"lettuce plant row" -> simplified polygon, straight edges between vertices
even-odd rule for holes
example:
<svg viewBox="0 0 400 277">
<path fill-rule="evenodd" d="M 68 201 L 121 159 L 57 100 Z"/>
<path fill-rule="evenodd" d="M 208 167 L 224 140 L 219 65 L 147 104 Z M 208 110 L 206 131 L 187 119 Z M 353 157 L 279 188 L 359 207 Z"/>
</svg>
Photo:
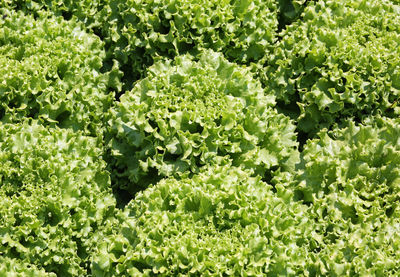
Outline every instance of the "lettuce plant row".
<svg viewBox="0 0 400 277">
<path fill-rule="evenodd" d="M 398 204 L 400 200 L 400 2 L 392 0 L 311 0 L 183 0 L 75 0 L 2 0 L 0 8 L 0 276 L 389 276 L 398 276 L 400 272 L 400 212 Z"/>
</svg>

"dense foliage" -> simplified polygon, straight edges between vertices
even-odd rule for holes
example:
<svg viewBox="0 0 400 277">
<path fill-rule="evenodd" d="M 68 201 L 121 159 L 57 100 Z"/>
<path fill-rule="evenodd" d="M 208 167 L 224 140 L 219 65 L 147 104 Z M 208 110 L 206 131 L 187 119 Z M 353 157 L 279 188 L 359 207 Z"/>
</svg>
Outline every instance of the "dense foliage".
<svg viewBox="0 0 400 277">
<path fill-rule="evenodd" d="M 398 206 L 400 194 L 400 121 L 383 118 L 372 118 L 363 125 L 348 123 L 346 128 L 329 132 L 323 131 L 318 134 L 319 138 L 308 141 L 302 154 L 302 161 L 299 166 L 295 180 L 292 185 L 296 200 L 300 200 L 309 207 L 309 217 L 315 219 L 314 229 L 316 233 L 312 247 L 315 251 L 320 262 L 318 269 L 319 275 L 334 271 L 338 276 L 345 275 L 352 276 L 356 274 L 363 276 L 386 276 L 390 273 L 396 276 L 400 269 L 398 265 L 400 245 L 397 235 L 400 230 L 400 216 Z"/>
<path fill-rule="evenodd" d="M 102 25 L 100 18 L 100 12 L 107 7 L 109 0 L 35 0 L 2 0 L 0 3 L 0 7 L 5 7 L 9 9 L 21 10 L 27 13 L 34 14 L 38 14 L 44 11 L 47 11 L 58 16 L 62 16 L 66 19 L 74 18 L 82 22 L 90 28 L 96 29 L 98 30 Z"/>
<path fill-rule="evenodd" d="M 0 256 L 0 274 L 3 276 L 21 276 L 23 273 L 23 276 L 32 277 L 38 277 L 42 276 L 47 277 L 53 277 L 57 276 L 56 274 L 52 273 L 48 273 L 44 270 L 28 264 L 19 260 Z"/>
<path fill-rule="evenodd" d="M 305 253 L 303 235 L 310 224 L 305 216 L 306 206 L 291 201 L 291 195 L 282 186 L 277 188 L 277 192 L 273 192 L 273 187 L 261 181 L 259 177 L 251 177 L 251 172 L 226 165 L 205 168 L 197 175 L 179 180 L 172 178 L 165 179 L 141 193 L 126 207 L 125 212 L 120 218 L 110 235 L 105 237 L 94 264 L 95 274 L 101 276 L 139 276 L 150 276 L 154 273 L 163 276 L 181 276 L 185 275 L 198 276 L 260 276 L 268 274 L 272 276 L 292 274 L 302 271 L 302 257 Z"/>
<path fill-rule="evenodd" d="M 0 253 L 6 262 L 3 266 L 7 267 L 8 262 L 12 270 L 19 270 L 16 266 L 11 266 L 14 262 L 23 268 L 22 262 L 28 265 L 34 265 L 47 271 L 56 273 L 60 276 L 81 276 L 87 273 L 92 250 L 94 246 L 92 238 L 111 213 L 116 203 L 111 193 L 109 173 L 105 169 L 105 162 L 98 158 L 102 155 L 101 142 L 98 138 L 86 137 L 80 133 L 75 133 L 70 130 L 52 129 L 48 130 L 35 122 L 25 122 L 16 125 L 10 124 L 0 125 L 0 242 Z"/>
<path fill-rule="evenodd" d="M 106 14 L 102 20 L 105 24 L 103 31 L 103 35 L 110 46 L 112 54 L 124 67 L 124 71 L 131 75 L 135 79 L 141 76 L 146 67 L 150 65 L 159 57 L 172 57 L 189 52 L 194 53 L 200 49 L 207 48 L 222 52 L 232 61 L 244 63 L 260 59 L 276 39 L 276 33 L 278 25 L 277 16 L 278 6 L 275 0 L 236 1 L 222 0 L 202 0 L 198 1 L 190 0 L 181 1 L 171 0 L 152 1 L 134 0 L 109 0 L 110 11 Z"/>
<path fill-rule="evenodd" d="M 296 137 L 294 131 L 295 127 L 289 119 L 272 108 L 274 104 L 274 97 L 265 95 L 260 83 L 254 80 L 250 72 L 244 68 L 226 61 L 222 55 L 211 51 L 203 53 L 198 61 L 194 61 L 188 56 L 180 56 L 173 62 L 158 63 L 150 68 L 146 78 L 137 83 L 133 90 L 124 94 L 112 114 L 110 133 L 111 139 L 110 146 L 114 160 L 116 177 L 127 177 L 130 183 L 143 187 L 160 177 L 174 175 L 174 176 L 197 172 L 199 167 L 208 164 L 218 163 L 221 158 L 228 156 L 232 159 L 235 166 L 244 166 L 251 169 L 262 177 L 273 167 L 284 170 L 293 168 L 298 157 Z M 119 185 L 133 189 L 131 185 L 124 182 Z"/>
<path fill-rule="evenodd" d="M 0 119 L 4 122 L 17 122 L 27 117 L 35 118 L 47 124 L 56 124 L 62 127 L 70 127 L 76 130 L 82 130 L 89 134 L 94 134 L 100 131 L 105 111 L 110 108 L 112 101 L 112 94 L 107 95 L 106 90 L 108 83 L 108 74 L 102 74 L 100 70 L 105 53 L 103 49 L 103 44 L 98 37 L 86 33 L 78 23 L 64 21 L 61 17 L 48 17 L 44 15 L 36 19 L 32 16 L 8 10 L 3 10 L 3 16 L 0 20 L 0 72 L 2 79 L 0 86 Z"/>
<path fill-rule="evenodd" d="M 367 1 L 363 0 L 351 1 L 319 1 L 315 3 L 311 2 L 304 12 L 302 19 L 288 26 L 281 34 L 282 38 L 279 42 L 267 66 L 261 69 L 265 84 L 276 92 L 277 99 L 289 107 L 289 113 L 296 109 L 292 107 L 298 105 L 297 115 L 299 119 L 299 130 L 306 132 L 316 132 L 324 127 L 328 127 L 344 118 L 354 117 L 361 119 L 370 114 L 384 114 L 388 116 L 398 116 L 400 112 L 397 103 L 400 98 L 400 70 L 399 66 L 400 48 L 400 14 L 398 6 L 394 6 L 386 0 L 378 1 Z"/>
<path fill-rule="evenodd" d="M 94 0 L 1 0 L 0 5 L 0 276 L 369 276 L 398 276 L 400 255 L 400 119 L 400 2 L 396 0 L 243 0 L 233 1 L 198 0 Z"/>
</svg>

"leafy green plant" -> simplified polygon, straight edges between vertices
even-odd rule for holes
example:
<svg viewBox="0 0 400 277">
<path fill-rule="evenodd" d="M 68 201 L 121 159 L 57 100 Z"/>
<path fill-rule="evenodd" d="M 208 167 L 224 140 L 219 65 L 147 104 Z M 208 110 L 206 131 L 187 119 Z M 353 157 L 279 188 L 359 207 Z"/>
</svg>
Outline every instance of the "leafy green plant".
<svg viewBox="0 0 400 277">
<path fill-rule="evenodd" d="M 236 0 L 64 0 L 0 0 L 0 276 L 287 276 L 398 276 L 400 271 L 400 209 L 400 9 L 399 0 Z"/>
<path fill-rule="evenodd" d="M 189 52 L 196 53 L 199 49 L 206 48 L 224 53 L 229 60 L 241 63 L 246 63 L 257 60 L 270 50 L 271 45 L 275 42 L 276 33 L 278 24 L 277 17 L 278 6 L 275 0 L 256 1 L 203 0 L 199 1 L 187 0 L 183 1 L 169 0 L 156 1 L 110 0 L 108 13 L 102 14 L 105 25 L 103 29 L 105 39 L 110 48 L 110 55 L 118 59 L 123 66 L 127 80 L 135 80 L 143 76 L 145 69 L 160 57 L 174 58 L 175 56 Z"/>
<path fill-rule="evenodd" d="M 240 63 L 249 63 L 258 61 L 272 50 L 276 40 L 279 29 L 297 19 L 306 5 L 307 0 L 229 1 L 181 1 L 169 0 L 157 1 L 87 0 L 62 1 L 56 0 L 5 0 L 0 3 L 0 7 L 22 11 L 36 15 L 45 11 L 58 16 L 83 22 L 88 29 L 98 35 L 105 41 L 108 52 L 108 56 L 104 63 L 105 68 L 111 69 L 117 58 L 125 75 L 124 84 L 128 89 L 130 84 L 143 76 L 148 66 L 161 57 L 167 57 L 171 58 L 188 52 L 197 53 L 200 49 L 207 48 L 224 53 L 229 60 Z"/>
<path fill-rule="evenodd" d="M 295 116 L 298 120 L 298 129 L 312 136 L 324 127 L 329 128 L 343 119 L 353 117 L 359 120 L 370 114 L 381 114 L 392 117 L 398 116 L 400 111 L 397 103 L 400 96 L 400 73 L 399 69 L 400 29 L 399 25 L 400 15 L 398 7 L 386 0 L 377 2 L 364 0 L 350 1 L 328 1 L 310 2 L 304 12 L 302 19 L 290 25 L 280 34 L 282 38 L 274 49 L 273 55 L 267 60 L 267 64 L 261 71 L 266 88 L 274 91 L 282 107 L 290 112 L 295 112 Z"/>
<path fill-rule="evenodd" d="M 172 178 L 163 179 L 157 184 L 138 194 L 125 209 L 117 222 L 112 225 L 98 246 L 98 250 L 94 256 L 93 276 L 199 276 L 261 276 L 294 275 L 303 271 L 304 243 L 303 236 L 308 233 L 310 224 L 304 216 L 306 207 L 298 203 L 292 202 L 290 193 L 280 184 L 273 193 L 273 187 L 261 181 L 259 177 L 251 177 L 251 172 L 234 167 L 230 164 L 223 166 L 212 166 L 205 168 L 197 175 L 179 180 Z"/>
<path fill-rule="evenodd" d="M 0 124 L 0 255 L 5 262 L 0 265 L 0 272 L 9 270 L 22 273 L 44 276 L 41 272 L 54 273 L 60 276 L 82 276 L 88 274 L 91 251 L 94 246 L 93 236 L 113 212 L 115 201 L 111 193 L 109 173 L 105 169 L 105 163 L 102 158 L 101 139 L 83 136 L 81 132 L 74 133 L 70 130 L 47 129 L 34 121 L 15 124 Z M 23 265 L 33 265 L 31 268 Z M 39 272 L 34 269 L 36 266 Z"/>
<path fill-rule="evenodd" d="M 62 16 L 68 20 L 72 18 L 76 19 L 84 23 L 89 29 L 99 29 L 103 24 L 100 19 L 99 12 L 107 12 L 107 6 L 110 0 L 38 0 L 2 0 L 0 3 L 0 7 L 4 7 L 10 9 L 23 11 L 24 13 L 36 15 L 44 11 L 48 11 L 57 16 Z"/>
<path fill-rule="evenodd" d="M 0 119 L 4 122 L 18 122 L 28 117 L 37 119 L 45 124 L 71 128 L 75 130 L 82 130 L 88 134 L 95 135 L 101 133 L 104 113 L 111 105 L 113 98 L 113 94 L 107 92 L 108 84 L 112 81 L 109 74 L 102 74 L 100 70 L 105 53 L 103 48 L 103 44 L 97 36 L 87 34 L 80 24 L 64 20 L 60 17 L 47 16 L 43 14 L 37 18 L 11 10 L 1 9 L 3 15 L 0 19 L 0 74 L 2 78 L 0 85 Z"/>
<path fill-rule="evenodd" d="M 276 112 L 274 108 L 274 96 L 265 95 L 260 83 L 254 79 L 251 73 L 245 68 L 229 62 L 220 54 L 211 51 L 205 51 L 197 62 L 188 55 L 180 56 L 173 61 L 161 62 L 149 68 L 146 78 L 137 83 L 132 91 L 125 93 L 112 111 L 109 132 L 113 171 L 116 178 L 122 178 L 118 185 L 133 191 L 138 188 L 143 188 L 165 176 L 195 173 L 203 165 L 217 163 L 227 155 L 236 166 L 243 166 L 264 177 L 274 170 L 288 170 L 293 169 L 298 156 L 295 128 L 289 118 Z"/>
<path fill-rule="evenodd" d="M 281 28 L 289 24 L 290 24 L 301 17 L 301 14 L 307 5 L 308 0 L 278 0 L 279 6 L 279 14 L 278 18 L 279 24 L 279 28 Z"/>
<path fill-rule="evenodd" d="M 315 253 L 315 259 L 319 261 L 312 267 L 318 274 L 323 275 L 330 274 L 336 276 L 372 275 L 377 276 L 395 276 L 399 269 L 398 265 L 400 245 L 397 234 L 400 230 L 399 198 L 400 192 L 400 121 L 396 119 L 390 119 L 382 117 L 371 117 L 363 124 L 348 123 L 346 128 L 336 129 L 331 132 L 323 131 L 318 134 L 319 138 L 308 141 L 302 154 L 302 160 L 292 187 L 296 199 L 309 206 L 309 219 L 315 219 L 313 241 L 310 245 L 310 250 Z"/>
<path fill-rule="evenodd" d="M 5 257 L 0 256 L 0 274 L 3 276 L 16 276 L 39 277 L 43 276 L 48 277 L 53 277 L 58 276 L 54 273 L 48 273 L 43 270 L 41 270 L 34 266 L 20 261 L 21 260 L 12 259 Z"/>
</svg>

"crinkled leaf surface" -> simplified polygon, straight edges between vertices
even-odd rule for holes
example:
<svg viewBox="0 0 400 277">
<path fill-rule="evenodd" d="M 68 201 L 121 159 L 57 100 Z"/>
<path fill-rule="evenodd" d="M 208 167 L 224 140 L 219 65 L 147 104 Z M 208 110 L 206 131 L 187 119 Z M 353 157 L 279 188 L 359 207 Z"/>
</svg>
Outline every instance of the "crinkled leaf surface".
<svg viewBox="0 0 400 277">
<path fill-rule="evenodd" d="M 275 92 L 279 101 L 287 105 L 298 106 L 298 126 L 300 130 L 307 133 L 311 136 L 324 127 L 330 127 L 335 123 L 345 118 L 354 117 L 361 119 L 370 114 L 382 114 L 392 117 L 399 116 L 400 77 L 400 8 L 389 1 L 372 1 L 358 0 L 356 1 L 322 1 L 310 2 L 304 12 L 302 19 L 286 28 L 281 35 L 282 39 L 276 46 L 265 67 L 261 70 L 265 86 Z"/>
<path fill-rule="evenodd" d="M 101 133 L 103 120 L 105 111 L 111 106 L 113 95 L 106 92 L 109 78 L 107 74 L 102 74 L 100 70 L 105 53 L 103 48 L 103 44 L 97 36 L 88 34 L 83 30 L 81 25 L 70 21 L 65 21 L 60 17 L 55 17 L 43 15 L 36 17 L 11 10 L 1 9 L 4 16 L 0 17 L 0 119 L 4 122 L 17 122 L 29 117 L 38 119 L 45 124 L 82 130 L 87 134 L 94 135 Z"/>
<path fill-rule="evenodd" d="M 5 7 L 9 9 L 20 10 L 24 11 L 26 13 L 32 13 L 37 14 L 45 10 L 49 11 L 58 16 L 62 16 L 67 19 L 75 18 L 84 23 L 87 27 L 95 29 L 101 28 L 104 22 L 101 22 L 99 14 L 107 11 L 107 5 L 110 0 L 1 0 L 0 7 Z"/>
<path fill-rule="evenodd" d="M 188 0 L 181 1 L 171 0 L 152 1 L 134 0 L 111 0 L 107 7 L 111 10 L 101 19 L 105 24 L 104 36 L 111 47 L 110 54 L 115 57 L 124 65 L 129 68 L 127 74 L 132 74 L 137 78 L 141 76 L 145 67 L 152 64 L 159 56 L 172 58 L 177 55 L 198 50 L 202 48 L 207 48 L 222 52 L 232 61 L 243 63 L 259 60 L 268 51 L 275 40 L 278 23 L 277 18 L 278 7 L 276 1 L 272 0 L 237 1 L 221 0 L 202 0 L 198 1 Z"/>
<path fill-rule="evenodd" d="M 193 177 L 179 180 L 172 178 L 163 179 L 157 184 L 138 194 L 125 209 L 118 222 L 108 232 L 98 247 L 98 252 L 94 255 L 93 276 L 151 276 L 155 275 L 164 276 L 281 276 L 294 275 L 303 271 L 304 241 L 302 237 L 308 233 L 310 224 L 305 216 L 306 206 L 291 201 L 292 195 L 281 186 L 276 186 L 277 192 L 272 192 L 272 186 L 261 181 L 259 177 L 252 177 L 250 172 L 229 165 L 209 167 Z"/>
<path fill-rule="evenodd" d="M 318 261 L 312 268 L 319 274 L 331 273 L 335 276 L 368 276 L 394 276 L 398 274 L 398 267 L 400 244 L 398 238 L 398 234 L 400 230 L 400 213 L 399 209 L 400 191 L 400 121 L 386 118 L 371 118 L 363 125 L 356 124 L 350 121 L 345 129 L 337 129 L 331 132 L 321 131 L 318 139 L 310 140 L 306 145 L 302 155 L 302 162 L 292 187 L 295 192 L 295 199 L 300 200 L 309 206 L 309 217 L 315 220 L 313 237 L 314 242 L 310 244 L 310 250 L 316 254 L 314 259 Z"/>
<path fill-rule="evenodd" d="M 6 257 L 0 256 L 0 272 L 1 276 L 5 276 L 9 277 L 14 276 L 40 277 L 42 276 L 49 277 L 53 277 L 58 276 L 54 273 L 48 273 L 41 269 L 39 269 L 35 266 L 24 263 L 19 260 Z"/>
<path fill-rule="evenodd" d="M 162 177 L 171 175 L 178 176 L 184 174 L 197 172 L 198 168 L 206 164 L 218 163 L 225 157 L 231 159 L 234 165 L 246 167 L 263 176 L 267 175 L 269 170 L 289 170 L 293 168 L 298 156 L 295 128 L 289 118 L 276 112 L 274 108 L 274 96 L 264 94 L 262 87 L 245 68 L 226 61 L 221 54 L 211 51 L 205 51 L 198 62 L 186 55 L 177 57 L 173 62 L 158 63 L 149 69 L 148 77 L 137 83 L 133 90 L 124 94 L 112 113 L 110 124 L 110 146 L 115 176 L 129 178 L 128 184 L 121 183 L 118 185 L 132 188 L 134 186 L 144 187 Z"/>
<path fill-rule="evenodd" d="M 34 122 L 25 122 L 17 125 L 7 124 L 0 125 L 0 253 L 6 260 L 5 266 L 0 265 L 0 271 L 7 271 L 8 263 L 22 264 L 21 270 L 29 270 L 24 265 L 34 265 L 41 271 L 52 272 L 60 276 L 82 276 L 88 274 L 89 258 L 94 242 L 92 238 L 103 223 L 112 213 L 115 201 L 111 193 L 109 173 L 105 169 L 105 163 L 101 158 L 102 152 L 100 139 L 83 136 L 81 132 L 75 133 L 69 130 L 55 129 L 48 130 Z M 19 271 L 14 265 L 12 270 Z"/>
</svg>

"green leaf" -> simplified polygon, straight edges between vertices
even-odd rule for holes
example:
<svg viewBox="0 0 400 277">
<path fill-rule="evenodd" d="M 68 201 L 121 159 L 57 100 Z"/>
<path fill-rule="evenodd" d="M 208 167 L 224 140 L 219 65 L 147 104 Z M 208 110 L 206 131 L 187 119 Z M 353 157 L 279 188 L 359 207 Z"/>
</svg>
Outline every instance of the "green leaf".
<svg viewBox="0 0 400 277">
<path fill-rule="evenodd" d="M 98 241 L 94 238 L 113 212 L 115 201 L 110 188 L 110 175 L 105 169 L 106 163 L 100 158 L 103 154 L 102 141 L 98 138 L 87 137 L 81 132 L 56 128 L 45 128 L 36 121 L 25 121 L 18 124 L 0 124 L 0 200 L 0 239 L 1 243 L 0 274 L 7 276 L 19 275 L 30 276 L 80 276 L 89 274 L 85 265 L 89 263 L 91 254 Z"/>
<path fill-rule="evenodd" d="M 282 38 L 276 46 L 272 55 L 258 66 L 258 71 L 266 88 L 275 92 L 278 102 L 287 104 L 281 107 L 298 120 L 298 129 L 307 134 L 307 138 L 313 138 L 318 131 L 324 128 L 332 128 L 334 124 L 342 122 L 346 119 L 354 118 L 359 121 L 370 115 L 382 115 L 394 118 L 398 117 L 398 111 L 394 107 L 399 95 L 397 84 L 398 77 L 400 31 L 398 22 L 400 18 L 397 6 L 389 1 L 376 2 L 360 0 L 349 2 L 341 1 L 309 1 L 304 11 L 303 18 L 286 27 L 282 32 Z M 300 112 L 297 106 L 298 102 L 300 106 Z"/>
<path fill-rule="evenodd" d="M 108 84 L 118 87 L 118 75 L 114 66 L 112 73 L 101 73 L 102 61 L 105 57 L 104 44 L 97 36 L 85 32 L 84 26 L 73 21 L 66 21 L 59 17 L 42 14 L 36 17 L 12 10 L 2 9 L 0 13 L 4 14 L 0 20 L 0 73 L 2 80 L 0 98 L 0 121 L 10 123 L 19 122 L 28 117 L 38 119 L 46 125 L 83 130 L 86 134 L 95 136 L 102 135 L 105 118 L 105 112 L 110 108 L 113 97 L 112 93 L 106 94 Z"/>
<path fill-rule="evenodd" d="M 147 77 L 137 83 L 133 89 L 123 95 L 113 111 L 107 136 L 110 140 L 110 163 L 114 168 L 118 167 L 118 176 L 114 175 L 117 186 L 126 186 L 126 176 L 130 182 L 127 188 L 133 192 L 140 188 L 146 188 L 149 183 L 168 176 L 178 176 L 195 173 L 204 165 L 217 163 L 231 159 L 234 165 L 250 168 L 257 174 L 264 177 L 273 166 L 282 171 L 294 169 L 298 156 L 295 127 L 287 117 L 278 113 L 273 107 L 275 103 L 273 96 L 267 94 L 248 69 L 229 62 L 219 53 L 211 51 L 204 51 L 199 61 L 188 55 L 179 56 L 173 61 L 160 62 L 149 68 Z"/>
<path fill-rule="evenodd" d="M 202 168 L 199 174 L 179 180 L 167 178 L 139 193 L 125 208 L 124 212 L 104 236 L 105 241 L 114 241 L 123 236 L 122 246 L 109 243 L 108 256 L 116 252 L 116 258 L 112 265 L 99 272 L 96 276 L 113 276 L 133 273 L 140 276 L 153 273 L 164 276 L 195 275 L 219 276 L 224 275 L 240 276 L 275 275 L 297 275 L 304 271 L 304 260 L 307 260 L 301 241 L 303 237 L 309 235 L 313 226 L 304 216 L 307 207 L 295 202 L 290 203 L 273 193 L 271 186 L 261 181 L 259 177 L 251 177 L 251 172 L 228 164 L 224 166 L 210 166 Z M 93 256 L 96 264 L 101 263 L 103 258 L 100 252 Z M 122 247 L 123 251 L 118 251 Z"/>
</svg>

